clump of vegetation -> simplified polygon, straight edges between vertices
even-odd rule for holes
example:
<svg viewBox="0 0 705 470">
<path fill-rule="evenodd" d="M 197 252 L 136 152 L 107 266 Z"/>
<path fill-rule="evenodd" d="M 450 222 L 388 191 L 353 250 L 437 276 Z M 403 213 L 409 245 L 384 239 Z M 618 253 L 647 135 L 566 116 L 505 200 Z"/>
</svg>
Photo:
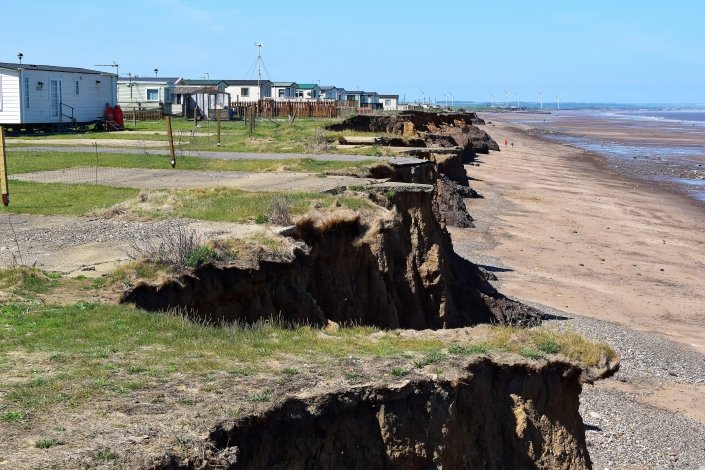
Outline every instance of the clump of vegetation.
<svg viewBox="0 0 705 470">
<path fill-rule="evenodd" d="M 482 344 L 475 344 L 467 346 L 457 344 L 453 344 L 448 347 L 448 353 L 455 355 L 464 355 L 483 354 L 488 352 L 488 348 Z"/>
<path fill-rule="evenodd" d="M 289 225 L 291 222 L 291 210 L 292 204 L 290 200 L 286 195 L 282 194 L 273 197 L 272 199 L 271 206 L 268 217 L 268 221 L 277 225 Z"/>
<path fill-rule="evenodd" d="M 266 388 L 260 392 L 250 396 L 249 400 L 252 402 L 267 402 L 271 400 L 274 392 L 271 388 Z"/>
<path fill-rule="evenodd" d="M 409 374 L 409 370 L 402 367 L 396 367 L 391 370 L 391 374 L 396 377 L 403 377 Z"/>
<path fill-rule="evenodd" d="M 33 267 L 19 266 L 4 268 L 0 269 L 0 292 L 5 292 L 11 298 L 13 297 L 21 299 L 33 299 L 39 294 L 45 293 L 59 284 L 58 279 L 62 276 L 58 273 L 53 273 L 42 271 Z"/>
<path fill-rule="evenodd" d="M 210 263 L 218 259 L 218 254 L 213 250 L 207 246 L 197 246 L 187 254 L 184 264 L 189 267 L 196 267 L 205 264 Z"/>
<path fill-rule="evenodd" d="M 447 355 L 439 349 L 430 351 L 422 358 L 414 362 L 414 366 L 417 368 L 422 368 L 426 366 L 431 364 L 435 364 L 443 361 L 447 359 Z"/>
<path fill-rule="evenodd" d="M 58 444 L 58 440 L 51 438 L 42 438 L 44 439 L 40 439 L 35 442 L 35 446 L 36 448 L 45 449 L 52 447 Z"/>
<path fill-rule="evenodd" d="M 8 410 L 1 415 L 2 421 L 7 422 L 17 422 L 24 421 L 28 417 L 27 413 L 22 411 L 18 411 Z"/>
<path fill-rule="evenodd" d="M 107 462 L 115 460 L 120 456 L 117 453 L 108 448 L 102 448 L 97 451 L 95 455 L 97 460 Z"/>
</svg>

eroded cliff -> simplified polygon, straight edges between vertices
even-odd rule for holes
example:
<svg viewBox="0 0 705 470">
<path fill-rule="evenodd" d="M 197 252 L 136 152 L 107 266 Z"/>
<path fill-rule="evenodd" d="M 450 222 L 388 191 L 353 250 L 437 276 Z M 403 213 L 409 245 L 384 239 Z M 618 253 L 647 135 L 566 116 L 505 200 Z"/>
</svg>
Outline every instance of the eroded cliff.
<svg viewBox="0 0 705 470">
<path fill-rule="evenodd" d="M 369 384 L 323 393 L 291 397 L 259 413 L 219 423 L 211 429 L 200 456 L 186 460 L 167 455 L 153 468 L 201 468 L 205 465 L 236 469 L 291 469 L 318 468 L 322 469 L 393 468 L 416 469 L 438 468 L 469 469 L 589 469 L 591 465 L 585 441 L 584 425 L 578 411 L 578 399 L 585 370 L 576 364 L 560 360 L 535 362 L 498 361 L 482 356 L 439 377 L 430 374 L 387 384 Z M 602 376 L 613 373 L 616 366 L 612 364 L 598 372 Z"/>
</svg>

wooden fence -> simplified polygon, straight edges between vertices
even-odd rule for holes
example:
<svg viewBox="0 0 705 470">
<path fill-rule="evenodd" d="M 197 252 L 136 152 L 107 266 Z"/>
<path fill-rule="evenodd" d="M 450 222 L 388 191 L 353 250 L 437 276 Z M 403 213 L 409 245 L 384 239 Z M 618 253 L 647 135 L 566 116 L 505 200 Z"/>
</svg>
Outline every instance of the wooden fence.
<svg viewBox="0 0 705 470">
<path fill-rule="evenodd" d="M 127 109 L 123 109 L 123 113 L 124 121 L 132 121 L 136 120 L 145 121 L 155 121 L 163 119 L 163 112 L 159 109 Z"/>
<path fill-rule="evenodd" d="M 271 118 L 292 116 L 297 117 L 332 118 L 339 116 L 338 102 L 334 101 L 277 101 L 269 99 L 252 102 L 233 102 L 231 107 L 235 115 L 241 118 L 245 118 L 247 107 L 256 106 L 258 116 Z"/>
</svg>

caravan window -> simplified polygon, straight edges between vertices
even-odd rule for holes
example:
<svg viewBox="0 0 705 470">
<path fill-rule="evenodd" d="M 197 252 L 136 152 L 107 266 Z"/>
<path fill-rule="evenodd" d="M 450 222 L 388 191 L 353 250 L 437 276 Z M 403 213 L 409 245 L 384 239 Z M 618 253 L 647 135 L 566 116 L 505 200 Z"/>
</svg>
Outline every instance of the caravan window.
<svg viewBox="0 0 705 470">
<path fill-rule="evenodd" d="M 75 94 L 78 95 L 79 95 L 79 82 L 77 79 L 75 82 Z"/>
<path fill-rule="evenodd" d="M 242 89 L 241 87 L 241 91 L 240 95 L 243 97 L 249 97 L 249 88 L 243 87 Z"/>
<path fill-rule="evenodd" d="M 158 101 L 159 99 L 159 90 L 157 89 L 147 89 L 147 101 Z"/>
</svg>

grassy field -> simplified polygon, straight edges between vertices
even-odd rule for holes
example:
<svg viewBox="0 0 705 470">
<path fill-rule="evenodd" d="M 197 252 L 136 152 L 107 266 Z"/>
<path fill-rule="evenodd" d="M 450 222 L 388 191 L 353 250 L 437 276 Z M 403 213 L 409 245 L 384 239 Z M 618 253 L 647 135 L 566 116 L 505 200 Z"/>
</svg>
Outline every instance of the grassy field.
<svg viewBox="0 0 705 470">
<path fill-rule="evenodd" d="M 82 293 L 83 298 L 96 298 L 109 287 L 82 276 L 67 277 L 30 268 L 0 269 L 0 434 L 0 454 L 11 455 L 21 454 L 20 461 L 33 461 L 32 468 L 45 468 L 47 460 L 90 455 L 94 462 L 126 463 L 136 449 L 144 453 L 150 444 L 161 452 L 185 454 L 201 442 L 203 434 L 216 422 L 257 412 L 259 406 L 310 391 L 375 383 L 395 383 L 418 375 L 435 376 L 463 367 L 479 355 L 491 355 L 501 362 L 508 353 L 521 362 L 540 361 L 561 355 L 591 366 L 601 364 L 615 353 L 605 345 L 592 343 L 577 334 L 544 328 L 530 330 L 488 325 L 455 336 L 453 331 L 409 334 L 358 326 L 322 329 L 304 325 L 285 325 L 275 319 L 252 324 L 211 325 L 196 323 L 177 313 L 152 313 L 126 305 L 73 300 L 59 305 L 60 292 Z M 125 440 L 126 435 L 149 439 L 147 448 Z"/>
<path fill-rule="evenodd" d="M 406 336 L 394 331 L 382 333 L 371 327 L 344 327 L 321 335 L 321 330 L 307 326 L 286 326 L 271 321 L 249 326 L 242 325 L 214 326 L 195 323 L 179 315 L 164 313 L 149 313 L 132 307 L 82 302 L 71 305 L 53 305 L 37 301 L 39 294 L 49 295 L 63 283 L 77 281 L 61 278 L 34 270 L 25 268 L 0 271 L 0 291 L 13 294 L 16 302 L 0 304 L 0 380 L 6 393 L 0 399 L 0 412 L 6 421 L 48 410 L 57 405 L 77 406 L 105 396 L 127 394 L 135 390 L 162 386 L 176 375 L 196 383 L 207 382 L 212 373 L 236 376 L 264 373 L 277 377 L 284 373 L 280 360 L 286 357 L 298 357 L 296 361 L 320 364 L 351 357 L 397 358 L 404 371 L 443 363 L 453 357 L 498 352 L 515 353 L 533 361 L 554 354 L 561 354 L 594 366 L 605 357 L 614 357 L 614 352 L 606 346 L 589 342 L 577 334 L 541 328 L 529 330 L 498 326 L 487 327 L 489 332 L 480 340 L 446 342 L 433 337 Z M 71 288 L 92 289 L 89 279 Z M 390 371 L 391 375 L 404 375 L 399 371 Z"/>
<path fill-rule="evenodd" d="M 239 121 L 221 121 L 221 145 L 217 147 L 216 126 L 215 121 L 199 121 L 199 127 L 194 128 L 193 122 L 182 118 L 172 118 L 172 127 L 175 134 L 175 146 L 178 151 L 195 151 L 199 150 L 268 153 L 351 153 L 375 156 L 380 154 L 380 149 L 374 147 L 362 148 L 352 151 L 340 151 L 333 145 L 343 133 L 324 130 L 324 126 L 341 121 L 334 119 L 317 119 L 309 118 L 297 119 L 292 123 L 285 119 L 260 119 L 252 136 L 250 138 L 246 123 Z M 115 139 L 168 142 L 166 135 L 166 120 L 160 121 L 139 121 L 136 126 L 126 122 L 126 130 L 121 132 L 90 132 L 82 134 L 61 134 L 41 136 L 42 139 L 57 140 L 84 138 L 94 140 Z M 344 135 L 359 135 L 365 133 L 346 131 Z M 18 148 L 32 143 L 21 143 Z M 375 135 L 389 135 L 384 133 L 375 133 Z M 13 143 L 13 139 L 9 138 L 7 143 Z M 190 131 L 195 131 L 196 135 L 190 135 Z M 21 137 L 26 140 L 33 137 Z"/>
<path fill-rule="evenodd" d="M 359 209 L 370 205 L 367 200 L 353 196 L 334 196 L 320 193 L 295 191 L 285 193 L 269 192 L 249 192 L 231 188 L 185 189 L 142 191 L 138 189 L 85 184 L 40 183 L 10 180 L 11 204 L 7 207 L 0 206 L 0 213 L 10 213 L 40 215 L 79 215 L 97 214 L 119 204 L 116 213 L 130 213 L 145 218 L 189 218 L 212 221 L 242 222 L 252 220 L 265 223 L 275 198 L 284 198 L 288 201 L 290 213 L 296 215 L 304 213 L 314 204 L 329 206 L 335 202 L 352 209 Z"/>
<path fill-rule="evenodd" d="M 291 215 L 299 215 L 309 210 L 313 205 L 330 206 L 336 201 L 341 205 L 355 210 L 370 206 L 370 202 L 366 199 L 352 196 L 335 196 L 312 192 L 289 192 L 285 193 L 265 192 L 249 192 L 228 188 L 212 188 L 208 189 L 173 190 L 169 191 L 143 191 L 137 200 L 127 201 L 124 207 L 127 211 L 142 217 L 157 218 L 169 218 L 180 217 L 212 221 L 223 221 L 242 222 L 252 219 L 261 223 L 266 222 L 275 198 L 286 198 Z"/>
<path fill-rule="evenodd" d="M 168 156 L 140 154 L 121 154 L 101 153 L 97 155 L 89 153 L 26 151 L 19 148 L 8 149 L 8 171 L 9 175 L 40 171 L 79 167 L 96 167 L 162 169 L 171 168 Z M 245 171 L 249 172 L 270 171 L 285 169 L 289 171 L 317 173 L 335 170 L 360 168 L 375 163 L 374 159 L 359 161 L 324 161 L 307 158 L 301 158 L 277 160 L 244 159 L 240 160 L 211 159 L 194 157 L 178 157 L 176 170 L 233 171 Z"/>
</svg>

